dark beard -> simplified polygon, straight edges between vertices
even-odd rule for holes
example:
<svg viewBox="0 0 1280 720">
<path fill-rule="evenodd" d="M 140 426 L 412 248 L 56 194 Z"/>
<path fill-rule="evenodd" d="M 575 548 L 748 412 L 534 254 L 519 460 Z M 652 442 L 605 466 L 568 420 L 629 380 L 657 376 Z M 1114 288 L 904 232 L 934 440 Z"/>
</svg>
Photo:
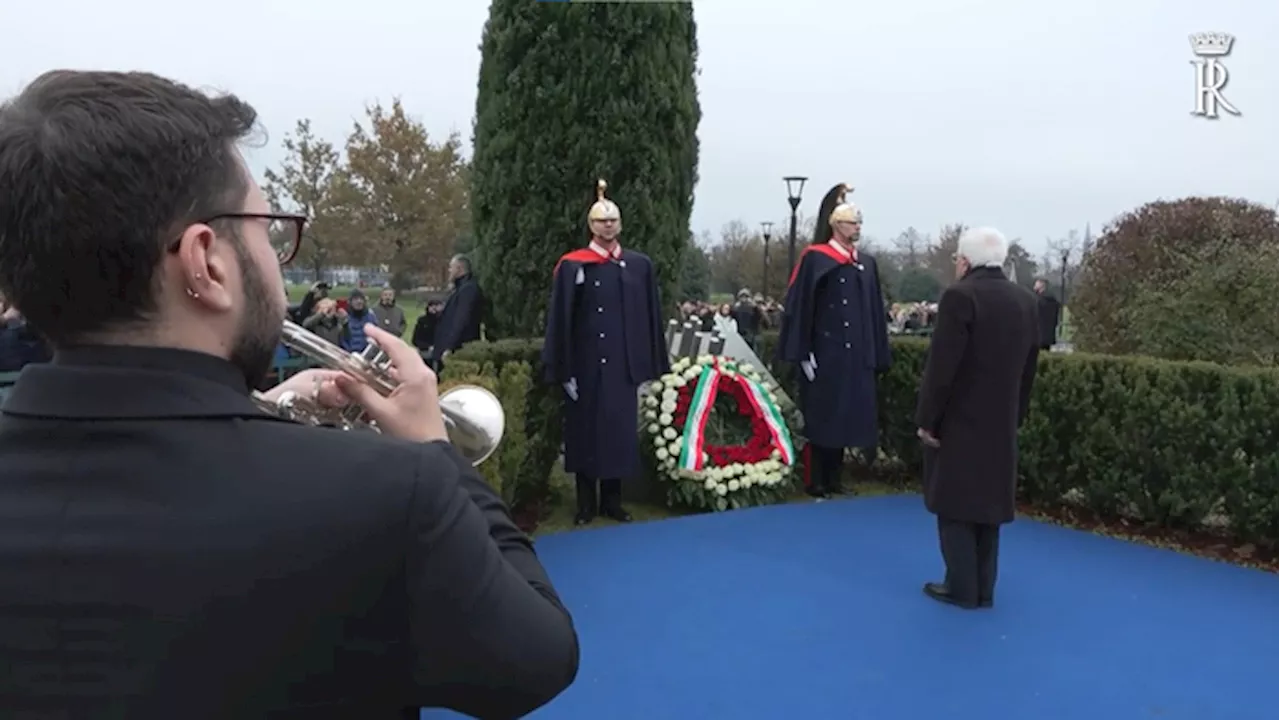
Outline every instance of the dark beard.
<svg viewBox="0 0 1280 720">
<path fill-rule="evenodd" d="M 240 370 L 250 388 L 259 387 L 271 370 L 273 360 L 283 332 L 283 319 L 274 318 L 269 310 L 275 306 L 271 301 L 265 283 L 247 253 L 237 241 L 236 251 L 246 303 L 244 314 L 230 353 L 229 361 Z"/>
</svg>

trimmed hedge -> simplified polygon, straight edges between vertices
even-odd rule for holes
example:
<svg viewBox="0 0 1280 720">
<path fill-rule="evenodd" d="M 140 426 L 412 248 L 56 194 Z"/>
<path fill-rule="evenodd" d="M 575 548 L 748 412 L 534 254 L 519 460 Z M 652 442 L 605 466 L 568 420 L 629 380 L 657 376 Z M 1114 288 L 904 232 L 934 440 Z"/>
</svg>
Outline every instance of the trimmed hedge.
<svg viewBox="0 0 1280 720">
<path fill-rule="evenodd" d="M 1020 435 L 1021 499 L 1040 508 L 1078 505 L 1106 517 L 1120 517 L 1179 530 L 1217 529 L 1241 541 L 1274 548 L 1277 541 L 1278 459 L 1277 372 L 1270 370 L 1073 353 L 1042 355 L 1029 418 Z M 543 502 L 561 446 L 561 390 L 536 381 L 541 339 L 471 344 L 451 356 L 444 382 L 470 381 L 495 389 L 508 411 L 507 439 L 483 470 L 515 507 Z M 912 419 L 928 341 L 914 338 L 894 338 L 894 365 L 880 380 L 881 448 L 893 467 L 914 475 L 921 462 Z M 795 377 L 789 368 L 775 368 L 775 375 L 794 398 Z M 772 357 L 776 335 L 767 332 L 761 339 L 761 357 Z"/>
</svg>

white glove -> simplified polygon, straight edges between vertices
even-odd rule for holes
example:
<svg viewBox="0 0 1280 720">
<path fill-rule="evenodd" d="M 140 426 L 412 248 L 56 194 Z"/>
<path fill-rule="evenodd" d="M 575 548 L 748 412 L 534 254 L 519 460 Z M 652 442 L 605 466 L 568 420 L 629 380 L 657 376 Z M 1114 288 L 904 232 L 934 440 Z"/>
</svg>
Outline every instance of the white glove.
<svg viewBox="0 0 1280 720">
<path fill-rule="evenodd" d="M 808 359 L 809 360 L 801 361 L 800 366 L 807 379 L 811 382 L 813 382 L 815 377 L 815 372 L 817 368 L 816 358 L 811 352 Z"/>
<path fill-rule="evenodd" d="M 576 378 L 571 378 L 569 381 L 563 384 L 563 388 L 570 399 L 576 402 L 578 399 L 578 392 Z"/>
</svg>

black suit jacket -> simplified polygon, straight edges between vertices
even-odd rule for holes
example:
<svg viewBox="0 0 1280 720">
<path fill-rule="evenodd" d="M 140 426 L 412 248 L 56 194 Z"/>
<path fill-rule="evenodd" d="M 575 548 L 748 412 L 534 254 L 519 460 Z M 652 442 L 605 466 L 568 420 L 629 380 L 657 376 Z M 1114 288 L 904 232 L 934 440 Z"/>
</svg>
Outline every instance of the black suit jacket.
<svg viewBox="0 0 1280 720">
<path fill-rule="evenodd" d="M 467 275 L 455 281 L 454 288 L 443 306 L 435 332 L 433 358 L 440 359 L 444 352 L 456 350 L 466 343 L 480 339 L 481 322 L 483 311 L 483 296 L 478 283 L 473 276 Z"/>
<path fill-rule="evenodd" d="M 230 364 L 207 355 L 164 349 L 86 348 L 59 353 L 51 364 L 27 367 L 5 402 L 0 420 L 0 715 L 7 717 L 170 719 L 327 718 L 385 719 L 419 706 L 442 706 L 483 718 L 516 718 L 548 702 L 572 681 L 579 665 L 576 631 L 525 535 L 516 528 L 503 504 L 459 455 L 445 443 L 416 444 L 368 433 L 311 428 L 261 415 L 247 397 L 245 381 Z"/>
<path fill-rule="evenodd" d="M 920 389 L 916 418 L 917 426 L 933 432 L 942 445 L 936 452 L 926 451 L 924 494 L 927 507 L 937 515 L 953 520 L 985 524 L 1001 524 L 1014 519 L 1018 453 L 1016 432 L 1027 414 L 1039 353 L 1037 305 L 1034 293 L 1009 281 L 999 268 L 976 268 L 945 290 L 941 298 Z"/>
</svg>

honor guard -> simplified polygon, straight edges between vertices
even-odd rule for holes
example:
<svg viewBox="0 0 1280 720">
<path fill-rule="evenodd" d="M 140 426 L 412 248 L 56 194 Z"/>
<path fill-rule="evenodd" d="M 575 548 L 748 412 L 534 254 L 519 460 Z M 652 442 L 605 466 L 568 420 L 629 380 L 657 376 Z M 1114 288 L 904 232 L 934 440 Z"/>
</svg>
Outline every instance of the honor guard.
<svg viewBox="0 0 1280 720">
<path fill-rule="evenodd" d="M 575 474 L 578 508 L 575 523 L 587 524 L 599 513 L 623 523 L 632 519 L 622 506 L 621 480 L 640 474 L 641 464 L 637 430 L 639 385 L 670 371 L 668 352 L 662 340 L 662 315 L 654 269 L 649 256 L 620 246 L 621 219 L 619 207 L 605 196 L 606 182 L 597 182 L 596 201 L 588 211 L 589 245 L 563 255 L 555 267 L 542 357 L 546 381 L 562 385 L 566 398 L 564 420 L 564 470 Z"/>
<path fill-rule="evenodd" d="M 878 445 L 876 373 L 886 370 L 890 363 L 886 316 L 875 259 L 858 249 L 863 213 L 845 197 L 853 189 L 842 183 L 827 193 L 820 207 L 813 245 L 805 249 L 792 273 L 786 297 L 778 348 L 779 359 L 799 365 L 801 372 L 799 399 L 804 418 L 805 452 L 805 481 L 809 494 L 820 499 L 842 492 L 840 480 L 844 448 L 857 447 L 873 453 Z"/>
</svg>

